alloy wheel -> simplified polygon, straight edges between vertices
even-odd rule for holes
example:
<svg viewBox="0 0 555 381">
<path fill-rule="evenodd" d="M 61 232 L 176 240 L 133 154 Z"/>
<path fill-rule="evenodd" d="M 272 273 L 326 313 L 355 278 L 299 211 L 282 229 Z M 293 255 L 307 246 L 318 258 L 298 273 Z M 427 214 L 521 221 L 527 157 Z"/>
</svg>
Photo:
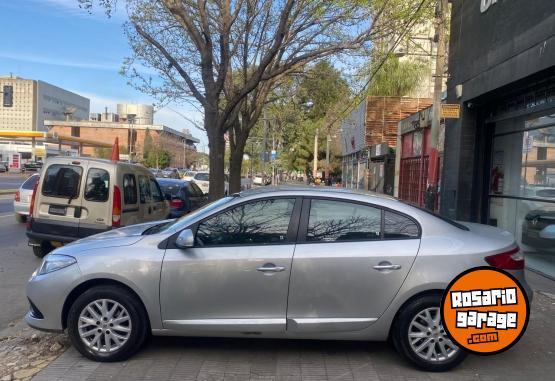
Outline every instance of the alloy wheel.
<svg viewBox="0 0 555 381">
<path fill-rule="evenodd" d="M 431 307 L 423 310 L 416 315 L 412 320 L 409 326 L 408 333 L 408 337 L 411 348 L 419 357 L 427 361 L 436 362 L 443 362 L 453 357 L 460 350 L 448 337 L 442 324 L 440 310 L 438 307 Z"/>
<path fill-rule="evenodd" d="M 116 301 L 109 299 L 99 299 L 88 304 L 81 312 L 79 316 L 78 327 L 78 331 L 81 339 L 87 347 L 98 353 L 108 353 L 116 351 L 123 347 L 130 337 L 132 328 L 130 315 L 125 307 Z"/>
</svg>

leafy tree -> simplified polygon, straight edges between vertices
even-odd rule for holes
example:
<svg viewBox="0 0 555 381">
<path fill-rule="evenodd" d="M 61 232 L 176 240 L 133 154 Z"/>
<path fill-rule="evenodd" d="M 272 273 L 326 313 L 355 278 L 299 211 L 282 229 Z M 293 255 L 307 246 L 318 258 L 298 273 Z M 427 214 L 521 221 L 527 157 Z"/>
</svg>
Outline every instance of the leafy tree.
<svg viewBox="0 0 555 381">
<path fill-rule="evenodd" d="M 154 143 L 149 129 L 147 128 L 145 132 L 145 134 L 143 144 L 143 159 L 145 159 L 148 157 L 148 153 L 154 148 Z"/>
<path fill-rule="evenodd" d="M 423 63 L 409 60 L 401 61 L 395 56 L 390 56 L 386 58 L 382 68 L 377 71 L 368 89 L 368 95 L 383 96 L 405 96 L 416 90 L 426 74 L 428 74 L 429 66 L 428 67 Z"/>
<path fill-rule="evenodd" d="M 260 87 L 273 86 L 272 82 L 297 71 L 307 64 L 328 56 L 358 51 L 370 47 L 370 40 L 380 34 L 391 33 L 390 27 L 373 28 L 387 4 L 377 9 L 371 6 L 372 1 L 256 0 L 215 1 L 199 0 L 127 0 L 125 4 L 129 19 L 125 28 L 133 54 L 126 61 L 124 72 L 138 89 L 159 99 L 161 103 L 171 101 L 191 101 L 200 106 L 204 114 L 203 126 L 208 136 L 210 151 L 210 196 L 212 200 L 224 194 L 224 134 L 240 122 L 242 140 L 246 140 L 265 102 L 265 94 L 270 93 Z M 86 8 L 90 8 L 98 2 L 110 13 L 118 0 L 77 0 Z M 238 116 L 244 103 L 249 96 L 254 100 L 246 110 L 251 117 L 248 121 Z M 144 75 L 144 66 L 156 70 L 157 76 Z M 243 73 L 238 81 L 232 77 L 235 72 Z"/>
<path fill-rule="evenodd" d="M 164 168 L 168 167 L 171 161 L 171 156 L 170 152 L 164 149 L 158 148 L 154 148 L 148 152 L 147 157 L 145 163 L 148 167 L 157 168 Z"/>
</svg>

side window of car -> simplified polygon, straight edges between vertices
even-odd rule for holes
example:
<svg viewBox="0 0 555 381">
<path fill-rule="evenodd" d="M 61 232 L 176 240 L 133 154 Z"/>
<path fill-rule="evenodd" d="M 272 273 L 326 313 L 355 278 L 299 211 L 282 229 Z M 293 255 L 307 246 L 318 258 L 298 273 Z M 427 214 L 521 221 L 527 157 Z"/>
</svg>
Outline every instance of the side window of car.
<svg viewBox="0 0 555 381">
<path fill-rule="evenodd" d="M 384 216 L 384 239 L 402 239 L 419 238 L 419 227 L 414 221 L 407 217 L 397 213 L 389 211 L 385 211 Z"/>
<path fill-rule="evenodd" d="M 204 195 L 203 191 L 198 187 L 198 185 L 192 182 L 190 184 L 193 189 L 195 190 L 196 196 L 200 196 L 199 197 Z"/>
<path fill-rule="evenodd" d="M 99 202 L 106 202 L 109 197 L 109 182 L 110 178 L 109 174 L 105 169 L 92 168 L 88 170 L 85 188 L 84 198 L 88 201 Z"/>
<path fill-rule="evenodd" d="M 185 186 L 185 193 L 187 197 L 196 197 L 197 195 L 194 188 L 193 188 L 192 184 L 188 184 L 190 185 Z"/>
<path fill-rule="evenodd" d="M 123 179 L 123 184 L 124 204 L 137 204 L 137 188 L 135 175 L 131 174 L 124 174 Z"/>
<path fill-rule="evenodd" d="M 139 185 L 140 203 L 143 204 L 149 202 L 151 202 L 152 198 L 150 189 L 149 178 L 141 175 L 138 176 Z"/>
<path fill-rule="evenodd" d="M 219 245 L 272 244 L 287 242 L 287 233 L 295 201 L 294 199 L 272 199 L 246 203 L 219 214 L 201 223 L 198 228 L 196 236 L 196 241 L 199 246 L 215 246 Z"/>
<path fill-rule="evenodd" d="M 159 202 L 164 201 L 164 198 L 160 188 L 158 184 L 154 178 L 150 178 L 149 180 L 150 184 L 150 192 L 152 196 L 152 200 L 155 202 Z"/>
<path fill-rule="evenodd" d="M 369 240 L 377 240 L 381 238 L 381 209 L 369 206 L 347 202 L 313 199 L 311 204 L 306 239 L 309 242 L 331 242 L 346 241 Z"/>
</svg>

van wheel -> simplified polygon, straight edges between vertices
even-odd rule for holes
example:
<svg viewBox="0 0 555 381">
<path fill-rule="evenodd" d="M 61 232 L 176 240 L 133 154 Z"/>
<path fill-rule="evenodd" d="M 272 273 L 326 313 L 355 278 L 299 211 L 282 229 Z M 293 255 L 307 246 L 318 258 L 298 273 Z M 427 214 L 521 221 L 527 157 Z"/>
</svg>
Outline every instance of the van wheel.
<svg viewBox="0 0 555 381">
<path fill-rule="evenodd" d="M 105 285 L 93 287 L 78 297 L 71 307 L 68 314 L 68 332 L 72 345 L 83 355 L 91 360 L 103 362 L 121 361 L 130 357 L 139 350 L 147 338 L 149 329 L 148 319 L 141 303 L 132 293 L 122 287 Z"/>
<path fill-rule="evenodd" d="M 15 214 L 15 219 L 17 223 L 25 223 L 27 219 L 27 216 L 19 214 Z"/>
<path fill-rule="evenodd" d="M 400 354 L 419 368 L 428 371 L 446 371 L 455 367 L 465 359 L 466 353 L 454 344 L 446 334 L 441 321 L 440 307 L 441 303 L 441 294 L 423 296 L 412 301 L 401 310 L 392 331 L 392 339 L 395 347 Z"/>
<path fill-rule="evenodd" d="M 38 246 L 32 246 L 34 255 L 38 257 L 38 258 L 42 258 L 52 251 L 54 249 L 52 245 L 48 242 L 43 242 Z"/>
</svg>

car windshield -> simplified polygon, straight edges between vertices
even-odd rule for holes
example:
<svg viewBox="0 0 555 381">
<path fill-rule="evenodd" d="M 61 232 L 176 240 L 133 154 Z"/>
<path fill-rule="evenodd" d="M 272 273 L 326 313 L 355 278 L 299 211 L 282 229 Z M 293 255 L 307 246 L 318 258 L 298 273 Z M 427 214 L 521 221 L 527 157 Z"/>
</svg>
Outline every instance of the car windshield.
<svg viewBox="0 0 555 381">
<path fill-rule="evenodd" d="M 205 181 L 209 181 L 209 174 L 207 173 L 197 173 L 194 178 L 196 179 L 194 180 Z"/>
<path fill-rule="evenodd" d="M 192 221 L 198 217 L 208 214 L 215 209 L 232 201 L 235 197 L 230 196 L 219 199 L 191 213 L 184 215 L 184 216 L 169 223 L 165 223 L 152 228 L 147 230 L 144 234 L 166 233 L 172 230 L 178 230 L 184 228 L 189 225 L 191 221 Z"/>
</svg>

